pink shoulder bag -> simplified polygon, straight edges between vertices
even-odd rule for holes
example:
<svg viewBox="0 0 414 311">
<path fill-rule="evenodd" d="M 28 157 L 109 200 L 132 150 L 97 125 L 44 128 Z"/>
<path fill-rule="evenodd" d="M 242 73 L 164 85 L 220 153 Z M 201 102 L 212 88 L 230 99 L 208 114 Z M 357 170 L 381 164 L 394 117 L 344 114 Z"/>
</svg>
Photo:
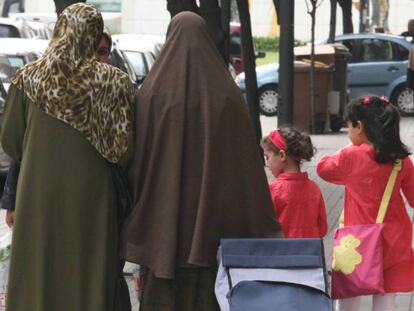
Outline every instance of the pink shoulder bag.
<svg viewBox="0 0 414 311">
<path fill-rule="evenodd" d="M 380 205 L 375 224 L 370 224 L 343 226 L 344 211 L 342 211 L 340 222 L 340 228 L 336 229 L 334 236 L 334 242 L 332 268 L 332 299 L 339 299 L 349 298 L 364 295 L 368 295 L 380 293 L 384 295 L 382 234 L 383 226 L 383 222 L 393 190 L 398 173 L 401 169 L 401 159 L 394 166 L 387 183 Z"/>
</svg>

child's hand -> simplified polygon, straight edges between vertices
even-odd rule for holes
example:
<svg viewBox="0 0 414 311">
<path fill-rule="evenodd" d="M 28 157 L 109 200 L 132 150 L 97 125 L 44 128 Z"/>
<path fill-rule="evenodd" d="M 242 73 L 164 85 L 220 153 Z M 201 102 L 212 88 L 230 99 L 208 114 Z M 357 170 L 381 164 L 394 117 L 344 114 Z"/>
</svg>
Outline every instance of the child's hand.
<svg viewBox="0 0 414 311">
<path fill-rule="evenodd" d="M 16 213 L 12 210 L 7 210 L 6 217 L 5 222 L 6 220 L 6 223 L 9 227 L 11 229 L 13 228 L 14 222 L 14 213 Z"/>
</svg>

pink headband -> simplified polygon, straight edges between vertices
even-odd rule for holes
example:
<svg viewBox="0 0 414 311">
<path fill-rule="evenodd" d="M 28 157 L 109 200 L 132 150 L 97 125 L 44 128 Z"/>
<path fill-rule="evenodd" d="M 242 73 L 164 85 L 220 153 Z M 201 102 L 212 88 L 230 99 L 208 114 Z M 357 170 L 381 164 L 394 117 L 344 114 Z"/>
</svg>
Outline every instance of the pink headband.
<svg viewBox="0 0 414 311">
<path fill-rule="evenodd" d="M 372 103 L 372 100 L 370 96 L 365 96 L 362 101 L 362 102 L 364 105 L 368 105 Z M 389 104 L 389 99 L 385 96 L 381 96 L 380 98 L 382 101 L 383 102 L 382 106 L 385 106 Z"/>
<path fill-rule="evenodd" d="M 272 131 L 268 136 L 270 140 L 279 150 L 283 150 L 283 151 L 287 148 L 287 144 L 283 137 L 280 135 L 279 130 L 280 129 L 275 129 L 277 130 Z"/>
</svg>

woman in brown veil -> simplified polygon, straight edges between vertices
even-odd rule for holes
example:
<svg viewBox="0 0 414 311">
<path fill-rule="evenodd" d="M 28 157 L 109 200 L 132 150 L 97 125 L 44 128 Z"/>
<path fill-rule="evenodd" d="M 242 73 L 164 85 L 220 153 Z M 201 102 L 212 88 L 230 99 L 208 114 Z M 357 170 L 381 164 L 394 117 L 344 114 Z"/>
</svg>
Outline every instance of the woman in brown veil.
<svg viewBox="0 0 414 311">
<path fill-rule="evenodd" d="M 217 268 L 216 254 L 221 238 L 252 237 L 276 237 L 280 232 L 280 227 L 274 216 L 267 183 L 254 132 L 248 112 L 240 93 L 209 35 L 203 19 L 195 14 L 186 11 L 175 16 L 170 23 L 165 45 L 140 90 L 136 112 L 136 133 L 135 146 L 137 151 L 129 174 L 134 197 L 134 209 L 127 225 L 127 260 L 138 263 L 148 268 L 144 283 L 141 310 L 181 310 L 219 310 L 214 294 L 214 285 Z"/>
</svg>

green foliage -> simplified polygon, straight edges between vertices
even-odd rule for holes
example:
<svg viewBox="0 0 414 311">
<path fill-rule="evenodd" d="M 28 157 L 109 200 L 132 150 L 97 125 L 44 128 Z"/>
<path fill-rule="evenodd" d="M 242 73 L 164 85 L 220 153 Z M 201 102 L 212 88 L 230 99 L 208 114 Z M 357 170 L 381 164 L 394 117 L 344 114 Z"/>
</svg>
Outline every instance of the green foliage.
<svg viewBox="0 0 414 311">
<path fill-rule="evenodd" d="M 277 37 L 272 38 L 268 37 L 253 37 L 253 41 L 254 45 L 256 51 L 275 51 L 279 49 L 279 38 Z"/>
<path fill-rule="evenodd" d="M 255 51 L 279 51 L 279 37 L 269 38 L 271 37 L 253 37 L 253 41 L 255 49 Z M 306 42 L 296 39 L 294 41 L 294 46 L 298 46 L 307 44 L 306 43 Z"/>
</svg>

